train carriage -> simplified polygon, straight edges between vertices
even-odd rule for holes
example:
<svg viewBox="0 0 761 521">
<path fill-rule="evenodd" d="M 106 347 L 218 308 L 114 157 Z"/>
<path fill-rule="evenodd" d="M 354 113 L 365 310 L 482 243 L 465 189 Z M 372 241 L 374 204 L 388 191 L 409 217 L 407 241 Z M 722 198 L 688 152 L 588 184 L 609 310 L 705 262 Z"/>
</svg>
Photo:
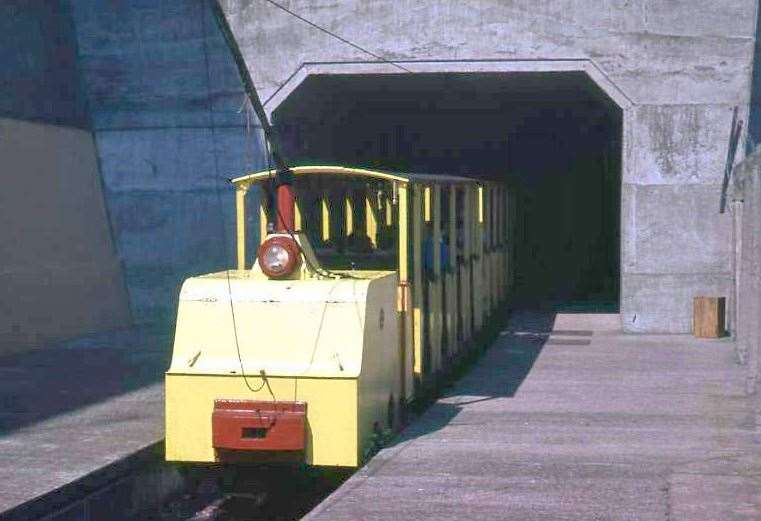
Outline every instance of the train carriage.
<svg viewBox="0 0 761 521">
<path fill-rule="evenodd" d="M 319 466 L 359 466 L 379 431 L 398 429 L 401 412 L 410 401 L 431 387 L 456 359 L 464 355 L 488 316 L 505 299 L 510 282 L 509 247 L 509 194 L 504 184 L 457 176 L 412 174 L 333 166 L 292 167 L 297 200 L 293 211 L 265 196 L 275 174 L 274 170 L 251 174 L 232 180 L 236 193 L 237 267 L 187 279 L 181 288 L 172 362 L 166 374 L 166 456 L 169 461 L 204 462 L 295 460 Z M 260 226 L 258 235 L 246 226 L 258 210 Z M 250 193 L 260 194 L 258 208 L 246 204 Z"/>
</svg>

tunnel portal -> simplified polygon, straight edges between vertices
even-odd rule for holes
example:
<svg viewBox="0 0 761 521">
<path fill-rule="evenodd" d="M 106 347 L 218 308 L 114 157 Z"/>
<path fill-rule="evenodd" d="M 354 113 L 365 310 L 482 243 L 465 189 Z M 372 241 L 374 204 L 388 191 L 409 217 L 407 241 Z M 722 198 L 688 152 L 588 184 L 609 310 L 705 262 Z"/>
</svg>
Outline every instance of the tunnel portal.
<svg viewBox="0 0 761 521">
<path fill-rule="evenodd" d="M 618 311 L 620 286 L 620 216 L 622 111 L 584 72 L 519 73 L 377 74 L 310 75 L 273 113 L 273 120 L 285 138 L 285 151 L 292 164 L 341 164 L 406 171 L 457 175 L 506 180 L 515 194 L 515 280 L 512 294 L 516 303 L 535 306 L 549 304 L 566 311 L 581 310 Z"/>
</svg>

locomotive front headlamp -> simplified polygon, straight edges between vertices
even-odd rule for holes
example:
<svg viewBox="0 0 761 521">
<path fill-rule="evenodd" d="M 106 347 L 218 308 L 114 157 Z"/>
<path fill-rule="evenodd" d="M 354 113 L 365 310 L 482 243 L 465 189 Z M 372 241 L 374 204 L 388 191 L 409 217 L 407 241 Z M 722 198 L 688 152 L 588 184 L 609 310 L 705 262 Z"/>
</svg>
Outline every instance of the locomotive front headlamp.
<svg viewBox="0 0 761 521">
<path fill-rule="evenodd" d="M 260 267 L 266 276 L 273 278 L 284 278 L 292 274 L 298 266 L 300 262 L 300 254 L 298 246 L 292 238 L 281 236 L 267 238 L 259 247 L 257 255 Z"/>
</svg>

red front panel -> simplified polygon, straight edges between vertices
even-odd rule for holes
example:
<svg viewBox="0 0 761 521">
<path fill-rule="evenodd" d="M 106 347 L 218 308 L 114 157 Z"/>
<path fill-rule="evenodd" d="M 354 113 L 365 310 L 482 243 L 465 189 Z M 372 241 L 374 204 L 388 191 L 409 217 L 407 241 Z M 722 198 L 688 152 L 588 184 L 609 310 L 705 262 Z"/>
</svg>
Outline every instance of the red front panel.
<svg viewBox="0 0 761 521">
<path fill-rule="evenodd" d="M 212 416 L 212 442 L 215 449 L 259 451 L 301 451 L 305 448 L 306 402 L 280 402 L 237 400 L 216 400 Z"/>
</svg>

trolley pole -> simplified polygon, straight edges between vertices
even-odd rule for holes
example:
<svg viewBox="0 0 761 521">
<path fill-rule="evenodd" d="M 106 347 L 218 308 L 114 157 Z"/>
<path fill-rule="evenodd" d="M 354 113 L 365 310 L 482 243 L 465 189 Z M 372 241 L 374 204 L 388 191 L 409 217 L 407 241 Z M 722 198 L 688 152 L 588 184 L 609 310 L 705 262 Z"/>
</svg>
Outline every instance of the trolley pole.
<svg viewBox="0 0 761 521">
<path fill-rule="evenodd" d="M 269 152 L 274 162 L 276 169 L 275 179 L 277 216 L 275 222 L 275 228 L 277 232 L 286 233 L 293 233 L 295 226 L 295 195 L 293 187 L 293 173 L 288 166 L 281 151 L 280 140 L 276 130 L 269 121 L 249 72 L 248 68 L 218 0 L 209 0 L 210 5 L 216 22 L 225 39 L 233 57 L 246 94 L 262 127 L 266 141 L 269 143 Z"/>
</svg>

